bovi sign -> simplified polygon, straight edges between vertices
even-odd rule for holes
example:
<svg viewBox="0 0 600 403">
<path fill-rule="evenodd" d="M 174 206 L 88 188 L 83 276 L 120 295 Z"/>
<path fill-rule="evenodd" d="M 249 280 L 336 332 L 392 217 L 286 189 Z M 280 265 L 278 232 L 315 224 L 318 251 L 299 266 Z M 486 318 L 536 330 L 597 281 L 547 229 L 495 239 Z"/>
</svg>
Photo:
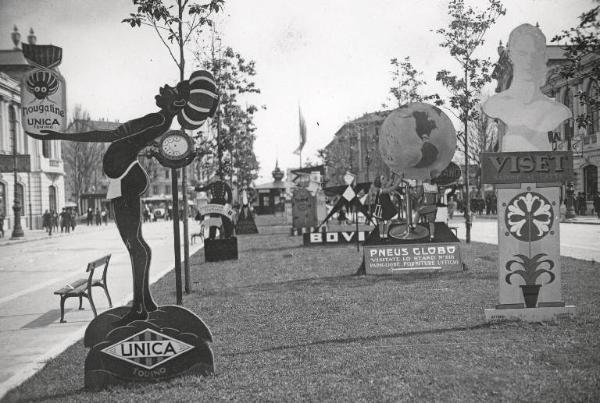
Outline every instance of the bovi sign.
<svg viewBox="0 0 600 403">
<path fill-rule="evenodd" d="M 344 231 L 340 232 L 316 232 L 303 234 L 303 246 L 311 246 L 327 244 L 342 244 L 355 243 L 358 237 L 358 242 L 364 242 L 369 235 L 369 231 L 349 231 L 347 232 Z"/>
<path fill-rule="evenodd" d="M 459 243 L 425 243 L 423 244 L 381 245 L 367 246 L 364 247 L 364 253 L 366 269 L 369 274 L 384 274 L 405 271 L 455 269 L 462 269 L 462 263 Z"/>
</svg>

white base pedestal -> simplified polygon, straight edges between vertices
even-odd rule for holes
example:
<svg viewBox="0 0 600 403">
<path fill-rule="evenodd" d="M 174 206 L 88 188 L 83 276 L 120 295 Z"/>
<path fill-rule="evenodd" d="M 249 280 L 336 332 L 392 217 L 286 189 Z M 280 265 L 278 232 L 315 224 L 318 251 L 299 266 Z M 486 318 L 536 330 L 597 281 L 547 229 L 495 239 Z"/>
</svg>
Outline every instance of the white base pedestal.
<svg viewBox="0 0 600 403">
<path fill-rule="evenodd" d="M 551 321 L 562 318 L 574 317 L 576 312 L 576 307 L 572 305 L 562 307 L 550 307 L 532 308 L 510 309 L 485 309 L 485 317 L 487 322 L 498 320 L 512 320 L 516 319 L 528 322 L 536 322 Z"/>
</svg>

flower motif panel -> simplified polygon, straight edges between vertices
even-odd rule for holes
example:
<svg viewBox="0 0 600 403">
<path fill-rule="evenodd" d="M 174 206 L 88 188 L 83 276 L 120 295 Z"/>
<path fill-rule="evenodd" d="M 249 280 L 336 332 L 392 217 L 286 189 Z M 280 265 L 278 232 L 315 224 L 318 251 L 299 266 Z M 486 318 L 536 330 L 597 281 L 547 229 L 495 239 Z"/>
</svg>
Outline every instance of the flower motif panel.
<svg viewBox="0 0 600 403">
<path fill-rule="evenodd" d="M 554 221 L 554 212 L 551 203 L 541 194 L 534 192 L 527 192 L 516 195 L 508 204 L 505 213 L 505 223 L 511 235 L 520 241 L 531 242 L 540 240 L 550 232 Z"/>
</svg>

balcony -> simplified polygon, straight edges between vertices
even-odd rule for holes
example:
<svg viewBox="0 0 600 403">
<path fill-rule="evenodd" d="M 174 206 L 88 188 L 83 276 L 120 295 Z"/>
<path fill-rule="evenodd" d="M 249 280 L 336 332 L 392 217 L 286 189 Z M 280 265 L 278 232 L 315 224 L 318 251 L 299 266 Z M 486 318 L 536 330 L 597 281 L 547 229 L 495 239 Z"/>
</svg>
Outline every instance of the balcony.
<svg viewBox="0 0 600 403">
<path fill-rule="evenodd" d="M 40 167 L 43 172 L 64 175 L 64 169 L 62 160 L 40 157 Z"/>
</svg>

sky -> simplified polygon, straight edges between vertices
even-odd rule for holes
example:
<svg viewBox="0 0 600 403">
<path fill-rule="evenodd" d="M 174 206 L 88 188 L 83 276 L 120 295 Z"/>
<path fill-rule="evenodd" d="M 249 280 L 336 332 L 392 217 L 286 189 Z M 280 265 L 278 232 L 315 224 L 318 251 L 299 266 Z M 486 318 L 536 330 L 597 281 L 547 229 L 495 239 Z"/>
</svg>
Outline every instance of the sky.
<svg viewBox="0 0 600 403">
<path fill-rule="evenodd" d="M 246 58 L 256 61 L 256 85 L 262 92 L 248 99 L 250 103 L 267 106 L 256 115 L 257 136 L 255 151 L 261 166 L 257 183 L 272 181 L 271 173 L 277 160 L 281 169 L 299 167 L 299 157 L 293 153 L 299 142 L 298 108 L 302 109 L 307 124 L 307 140 L 301 159 L 317 161 L 316 152 L 331 141 L 336 131 L 346 122 L 369 112 L 380 110 L 389 97 L 391 81 L 390 59 L 409 57 L 427 84 L 423 92 L 447 95 L 445 89 L 434 80 L 437 70 L 446 69 L 459 73 L 459 66 L 439 44 L 441 37 L 433 31 L 448 25 L 447 0 L 226 0 L 224 12 L 217 18 L 217 29 L 221 32 L 223 45 L 232 47 Z M 54 44 L 63 48 L 63 62 L 59 68 L 67 83 L 67 104 L 70 111 L 79 103 L 95 119 L 127 121 L 155 111 L 154 96 L 162 84 L 177 84 L 179 73 L 167 50 L 150 27 L 133 28 L 120 22 L 135 10 L 131 0 L 0 0 L 0 49 L 12 49 L 10 34 L 16 24 L 25 42 L 30 28 L 34 29 L 38 44 Z M 539 24 L 548 41 L 562 30 L 577 25 L 578 16 L 596 4 L 591 0 L 502 0 L 508 12 L 486 33 L 486 42 L 475 55 L 497 61 L 497 46 L 501 39 L 505 44 L 511 30 L 522 23 Z M 485 7 L 487 0 L 466 0 L 474 7 Z M 188 76 L 193 67 L 192 55 L 188 52 Z M 487 91 L 492 95 L 494 84 Z"/>
</svg>

